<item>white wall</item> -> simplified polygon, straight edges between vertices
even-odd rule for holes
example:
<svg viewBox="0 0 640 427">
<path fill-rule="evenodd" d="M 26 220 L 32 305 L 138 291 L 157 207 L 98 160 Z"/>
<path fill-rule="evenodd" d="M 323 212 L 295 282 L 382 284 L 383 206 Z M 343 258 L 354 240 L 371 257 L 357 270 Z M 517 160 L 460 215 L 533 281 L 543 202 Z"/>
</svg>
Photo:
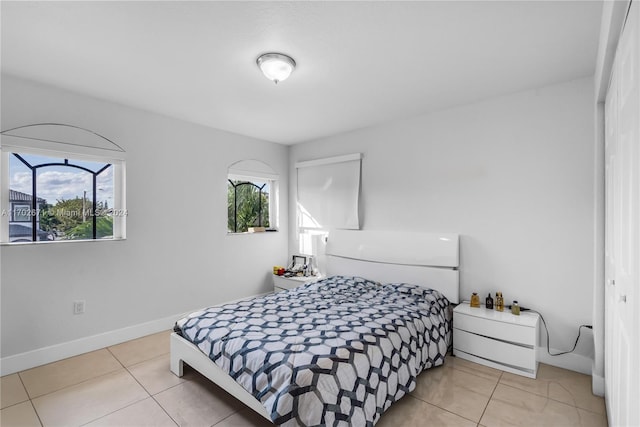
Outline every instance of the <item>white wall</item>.
<svg viewBox="0 0 640 427">
<path fill-rule="evenodd" d="M 33 123 L 54 122 L 75 125 L 92 130 L 114 141 L 127 151 L 127 241 L 77 242 L 43 245 L 5 246 L 1 247 L 1 349 L 3 374 L 31 363 L 41 363 L 108 343 L 171 327 L 176 315 L 208 305 L 272 290 L 270 274 L 273 265 L 281 265 L 287 253 L 288 157 L 287 147 L 193 124 L 110 103 L 3 75 L 1 124 L 2 130 Z M 259 159 L 271 166 L 281 176 L 280 221 L 284 226 L 280 232 L 249 235 L 226 235 L 226 175 L 228 166 L 241 159 Z M 72 315 L 73 300 L 86 300 L 86 314 Z"/>
<path fill-rule="evenodd" d="M 476 290 L 484 299 L 489 292 L 502 291 L 508 304 L 515 299 L 523 306 L 540 310 L 550 327 L 552 349 L 568 350 L 574 345 L 579 324 L 592 324 L 594 269 L 594 93 L 592 77 L 488 100 L 475 104 L 425 115 L 293 146 L 290 152 L 290 193 L 296 197 L 295 162 L 355 152 L 363 152 L 361 205 L 364 229 L 413 230 L 461 233 L 461 297 L 467 299 Z M 590 331 L 584 331 L 576 354 L 552 358 L 546 355 L 546 335 L 541 333 L 541 343 L 545 350 L 539 353 L 539 361 L 590 373 L 593 354 L 593 339 Z M 296 252 L 295 221 L 291 221 L 289 251 Z M 294 215 L 292 202 L 289 215 Z"/>
</svg>

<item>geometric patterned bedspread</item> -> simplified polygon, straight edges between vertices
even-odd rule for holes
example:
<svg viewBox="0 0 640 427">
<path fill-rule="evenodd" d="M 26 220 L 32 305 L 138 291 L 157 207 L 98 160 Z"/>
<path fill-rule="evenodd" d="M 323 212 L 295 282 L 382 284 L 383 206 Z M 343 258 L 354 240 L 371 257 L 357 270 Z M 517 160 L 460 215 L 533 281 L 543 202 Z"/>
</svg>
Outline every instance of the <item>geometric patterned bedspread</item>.
<svg viewBox="0 0 640 427">
<path fill-rule="evenodd" d="M 390 405 L 415 388 L 417 375 L 425 369 L 442 364 L 451 340 L 451 320 L 448 300 L 437 291 L 409 284 L 382 284 L 357 277 L 334 276 L 298 288 L 244 301 L 208 308 L 178 320 L 175 330 L 194 344 L 265 406 L 275 424 L 289 426 L 342 425 L 373 426 Z"/>
</svg>

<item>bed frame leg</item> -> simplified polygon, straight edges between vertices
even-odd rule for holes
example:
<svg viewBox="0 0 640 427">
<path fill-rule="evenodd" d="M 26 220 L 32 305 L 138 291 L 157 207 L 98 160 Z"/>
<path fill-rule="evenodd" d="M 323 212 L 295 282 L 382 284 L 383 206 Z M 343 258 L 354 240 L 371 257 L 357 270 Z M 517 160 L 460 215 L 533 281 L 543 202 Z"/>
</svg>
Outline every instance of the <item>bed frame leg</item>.
<svg viewBox="0 0 640 427">
<path fill-rule="evenodd" d="M 174 360 L 172 357 L 171 362 L 170 370 L 171 368 L 171 370 L 176 376 L 181 377 L 183 376 L 183 370 L 184 362 L 181 360 Z"/>
<path fill-rule="evenodd" d="M 171 347 L 170 360 L 170 369 L 173 373 L 179 377 L 183 376 L 184 361 L 180 357 L 174 349 L 173 341 L 179 338 L 172 336 L 175 334 L 172 334 L 170 340 Z"/>
</svg>

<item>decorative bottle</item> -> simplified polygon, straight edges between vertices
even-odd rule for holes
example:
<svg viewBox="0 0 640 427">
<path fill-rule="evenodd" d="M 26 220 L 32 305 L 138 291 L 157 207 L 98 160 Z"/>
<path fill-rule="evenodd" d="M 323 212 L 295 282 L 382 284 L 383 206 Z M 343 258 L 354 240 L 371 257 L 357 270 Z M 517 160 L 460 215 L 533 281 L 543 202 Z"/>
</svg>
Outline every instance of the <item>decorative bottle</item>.
<svg viewBox="0 0 640 427">
<path fill-rule="evenodd" d="M 474 292 L 471 297 L 470 307 L 480 307 L 480 298 L 477 293 Z"/>
<path fill-rule="evenodd" d="M 492 299 L 490 292 L 485 301 L 485 305 L 487 309 L 493 309 L 494 303 L 493 297 Z"/>
<path fill-rule="evenodd" d="M 504 311 L 504 298 L 503 300 L 502 292 L 497 292 L 496 295 L 495 309 L 498 311 Z"/>
<path fill-rule="evenodd" d="M 512 314 L 516 315 L 520 315 L 520 308 L 517 301 L 514 300 L 512 305 L 511 308 Z"/>
</svg>

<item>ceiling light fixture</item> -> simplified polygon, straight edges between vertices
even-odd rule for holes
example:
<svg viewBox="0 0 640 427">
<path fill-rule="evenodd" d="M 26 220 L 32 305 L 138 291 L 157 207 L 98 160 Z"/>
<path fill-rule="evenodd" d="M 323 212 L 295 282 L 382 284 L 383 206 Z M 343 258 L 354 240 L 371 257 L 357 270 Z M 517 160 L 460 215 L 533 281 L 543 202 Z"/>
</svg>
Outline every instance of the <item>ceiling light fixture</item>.
<svg viewBox="0 0 640 427">
<path fill-rule="evenodd" d="M 286 80 L 290 76 L 296 65 L 295 61 L 289 56 L 279 53 L 267 53 L 258 57 L 256 61 L 263 74 L 275 83 Z"/>
</svg>

